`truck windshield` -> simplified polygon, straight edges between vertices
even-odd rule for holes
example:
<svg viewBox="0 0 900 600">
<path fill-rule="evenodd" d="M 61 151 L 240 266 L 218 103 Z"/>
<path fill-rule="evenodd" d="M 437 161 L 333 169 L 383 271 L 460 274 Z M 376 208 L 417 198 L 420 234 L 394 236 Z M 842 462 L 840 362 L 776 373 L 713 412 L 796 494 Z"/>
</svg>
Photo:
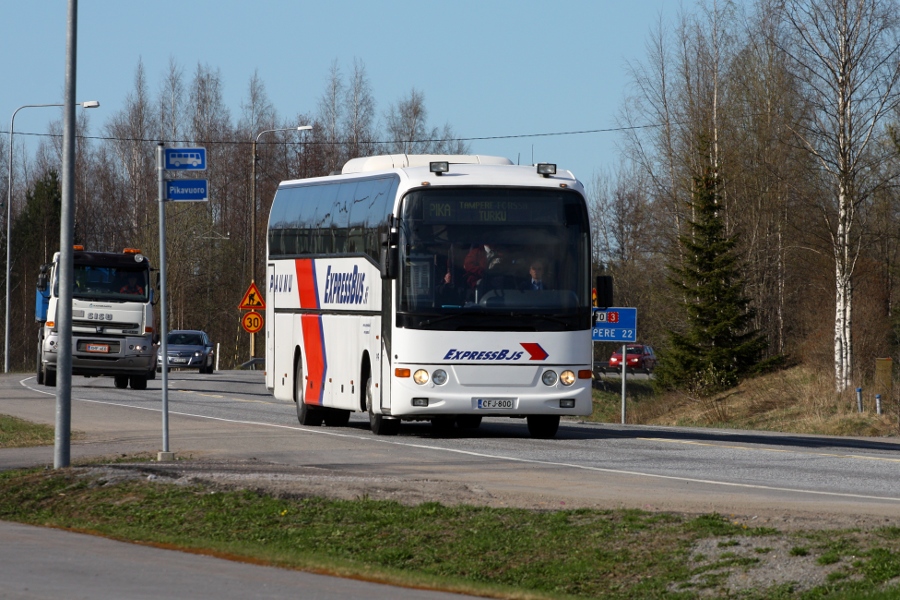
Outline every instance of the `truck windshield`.
<svg viewBox="0 0 900 600">
<path fill-rule="evenodd" d="M 589 264 L 589 225 L 582 195 L 572 191 L 547 189 L 486 188 L 432 188 L 409 193 L 403 200 L 400 225 L 400 264 L 397 325 L 406 328 L 452 330 L 570 331 L 590 328 Z"/>
<path fill-rule="evenodd" d="M 113 301 L 127 301 L 146 302 L 149 298 L 148 273 L 146 269 L 137 270 L 114 267 L 100 267 L 93 265 L 76 265 L 74 267 L 74 283 L 73 298 Z M 58 297 L 58 280 L 55 285 L 55 293 Z"/>
</svg>

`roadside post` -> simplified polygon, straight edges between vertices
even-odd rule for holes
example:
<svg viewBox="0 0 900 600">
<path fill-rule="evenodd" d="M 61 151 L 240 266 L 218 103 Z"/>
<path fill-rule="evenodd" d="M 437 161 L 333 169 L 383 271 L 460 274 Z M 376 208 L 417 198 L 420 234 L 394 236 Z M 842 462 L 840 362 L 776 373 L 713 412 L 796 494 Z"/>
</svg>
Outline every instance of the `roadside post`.
<svg viewBox="0 0 900 600">
<path fill-rule="evenodd" d="M 208 201 L 208 181 L 204 179 L 181 179 L 165 180 L 165 171 L 206 171 L 206 148 L 165 148 L 163 143 L 158 143 L 156 155 L 158 176 L 160 271 L 160 352 L 162 367 L 162 450 L 157 457 L 158 462 L 174 460 L 174 453 L 169 449 L 168 397 L 167 311 L 166 276 L 166 244 L 165 201 Z"/>
<path fill-rule="evenodd" d="M 622 342 L 621 407 L 621 423 L 625 425 L 626 417 L 626 389 L 627 361 L 626 344 L 637 342 L 637 308 L 622 308 L 593 308 L 592 341 Z"/>
<path fill-rule="evenodd" d="M 252 280 L 239 305 L 239 310 L 247 310 L 251 311 L 242 315 L 241 324 L 243 329 L 251 335 L 251 348 L 253 348 L 253 342 L 256 333 L 262 329 L 264 322 L 264 317 L 256 310 L 266 310 L 265 302 L 259 290 L 254 281 Z M 251 357 L 249 361 L 242 366 L 253 370 L 258 359 L 254 356 L 255 352 L 251 349 Z"/>
</svg>

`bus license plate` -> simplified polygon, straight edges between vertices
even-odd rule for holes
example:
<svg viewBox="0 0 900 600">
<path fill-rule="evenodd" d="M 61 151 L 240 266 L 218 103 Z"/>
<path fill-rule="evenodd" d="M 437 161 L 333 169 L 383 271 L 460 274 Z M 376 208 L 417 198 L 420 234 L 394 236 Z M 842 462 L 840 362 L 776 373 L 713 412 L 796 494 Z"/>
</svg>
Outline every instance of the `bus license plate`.
<svg viewBox="0 0 900 600">
<path fill-rule="evenodd" d="M 99 353 L 109 353 L 109 344 L 86 344 L 85 349 L 86 352 Z"/>
<path fill-rule="evenodd" d="M 480 398 L 476 400 L 478 409 L 489 409 L 493 410 L 500 409 L 514 409 L 514 400 L 508 398 L 504 399 L 492 398 Z"/>
</svg>

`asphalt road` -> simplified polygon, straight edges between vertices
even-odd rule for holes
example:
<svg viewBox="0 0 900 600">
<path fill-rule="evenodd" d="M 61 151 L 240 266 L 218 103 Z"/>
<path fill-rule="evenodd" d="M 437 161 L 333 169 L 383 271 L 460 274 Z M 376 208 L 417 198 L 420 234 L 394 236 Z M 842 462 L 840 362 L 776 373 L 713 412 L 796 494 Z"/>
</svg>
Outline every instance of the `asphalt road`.
<svg viewBox="0 0 900 600">
<path fill-rule="evenodd" d="M 446 482 L 480 494 L 486 504 L 546 507 L 624 507 L 691 512 L 717 512 L 775 526 L 829 524 L 837 526 L 900 524 L 900 440 L 845 438 L 709 429 L 656 427 L 564 421 L 555 440 L 531 440 L 523 420 L 487 418 L 478 430 L 436 436 L 429 423 L 405 423 L 397 437 L 374 437 L 363 415 L 354 415 L 346 428 L 302 427 L 297 422 L 294 404 L 274 400 L 264 387 L 262 372 L 225 371 L 209 375 L 173 372 L 169 382 L 170 450 L 181 456 L 253 460 L 296 467 L 315 467 L 349 475 L 367 474 L 408 482 Z M 116 390 L 109 379 L 73 378 L 72 426 L 81 438 L 72 445 L 72 458 L 162 450 L 161 379 L 151 381 L 147 391 Z M 0 376 L 0 412 L 53 425 L 55 410 L 55 390 L 36 385 L 33 376 Z M 53 448 L 0 450 L 0 468 L 53 463 Z"/>
<path fill-rule="evenodd" d="M 437 437 L 428 422 L 405 423 L 397 437 L 372 436 L 365 416 L 355 414 L 346 428 L 308 428 L 298 425 L 293 403 L 277 401 L 264 389 L 262 372 L 228 371 L 209 375 L 173 372 L 169 383 L 170 449 L 180 455 L 250 458 L 292 465 L 317 465 L 396 477 L 434 477 L 476 485 L 490 491 L 526 494 L 554 506 L 565 502 L 586 505 L 632 505 L 641 507 L 746 514 L 786 512 L 815 515 L 825 512 L 878 516 L 900 516 L 900 440 L 844 438 L 725 430 L 563 422 L 556 440 L 531 440 L 522 419 L 486 419 L 479 430 Z M 147 391 L 116 390 L 109 379 L 73 378 L 73 429 L 85 432 L 87 443 L 73 445 L 73 456 L 101 453 L 104 444 L 144 451 L 161 450 L 161 379 L 152 380 Z M 52 425 L 55 405 L 54 389 L 36 385 L 34 378 L 7 376 L 0 379 L 0 402 L 9 389 L 19 396 L 44 402 L 10 402 L 14 414 Z M 52 447 L 40 450 L 52 464 Z"/>
</svg>

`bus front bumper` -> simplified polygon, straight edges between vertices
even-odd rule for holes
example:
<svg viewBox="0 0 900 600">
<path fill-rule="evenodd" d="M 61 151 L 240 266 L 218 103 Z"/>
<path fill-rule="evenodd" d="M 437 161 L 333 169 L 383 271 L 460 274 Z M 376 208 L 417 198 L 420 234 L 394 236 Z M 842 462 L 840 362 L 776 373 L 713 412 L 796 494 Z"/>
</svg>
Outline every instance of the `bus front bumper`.
<svg viewBox="0 0 900 600">
<path fill-rule="evenodd" d="M 410 369 L 411 374 L 421 369 L 429 372 L 429 380 L 423 384 L 417 384 L 413 377 L 392 377 L 391 407 L 382 409 L 384 413 L 403 418 L 424 419 L 446 415 L 471 415 L 521 417 L 533 415 L 589 416 L 592 411 L 592 379 L 576 379 L 572 385 L 566 386 L 557 380 L 553 385 L 546 385 L 542 379 L 543 372 L 551 369 L 557 373 L 569 370 L 575 373 L 589 369 L 589 365 L 576 367 L 566 365 L 501 369 L 487 366 L 476 368 L 468 366 L 462 368 L 451 365 L 397 366 Z M 439 385 L 434 383 L 431 374 L 438 368 L 447 372 L 447 381 Z"/>
</svg>

